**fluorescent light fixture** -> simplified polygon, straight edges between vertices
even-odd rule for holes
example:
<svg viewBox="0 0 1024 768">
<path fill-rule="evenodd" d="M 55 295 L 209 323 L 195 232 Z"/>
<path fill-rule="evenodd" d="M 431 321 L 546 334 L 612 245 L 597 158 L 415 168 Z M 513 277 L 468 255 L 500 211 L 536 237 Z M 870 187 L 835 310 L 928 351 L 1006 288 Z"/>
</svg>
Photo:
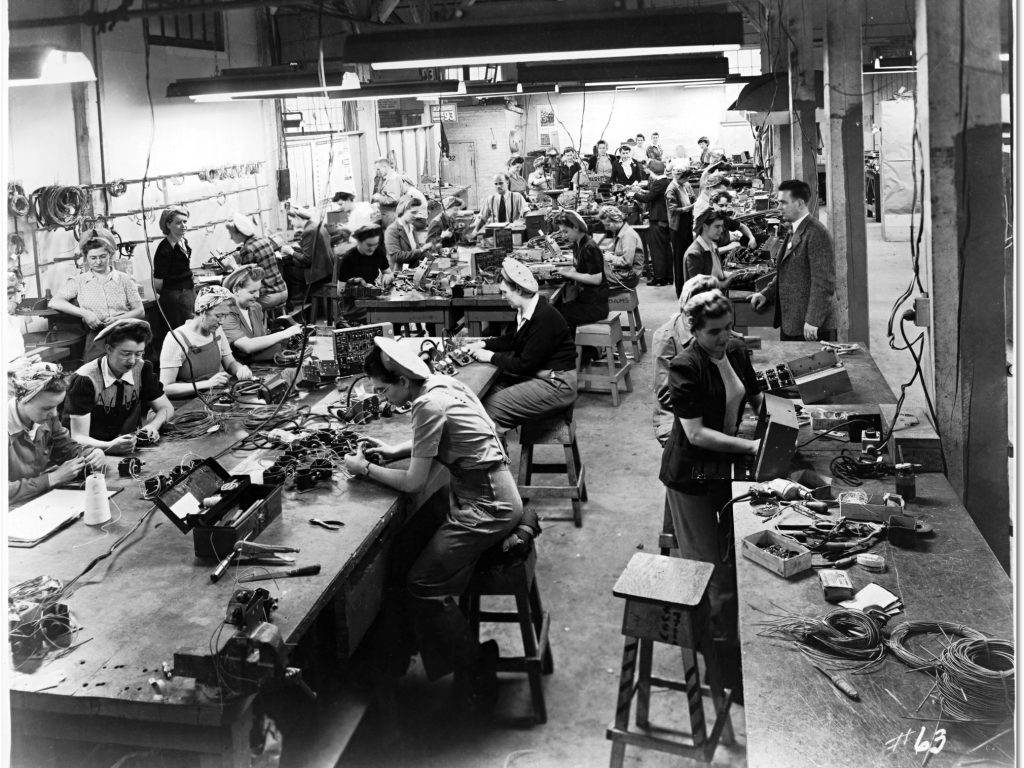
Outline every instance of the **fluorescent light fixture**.
<svg viewBox="0 0 1024 768">
<path fill-rule="evenodd" d="M 570 26 L 563 28 L 547 20 L 463 23 L 444 23 L 403 26 L 394 25 L 344 37 L 341 57 L 347 64 L 368 63 L 376 70 L 411 69 L 569 61 L 630 59 L 739 50 L 744 40 L 743 19 L 741 13 L 659 9 L 629 13 L 627 30 L 621 15 L 593 14 L 575 18 Z"/>
<path fill-rule="evenodd" d="M 460 95 L 467 95 L 467 90 L 466 83 L 463 79 L 458 82 L 458 86 L 457 93 Z"/>
<path fill-rule="evenodd" d="M 192 95 L 188 97 L 195 103 L 228 102 L 232 101 L 289 98 L 300 96 L 322 96 L 326 89 L 327 93 L 343 90 L 339 85 L 326 88 L 319 87 L 311 88 L 302 88 L 280 89 L 260 91 L 240 91 L 221 93 Z"/>
<path fill-rule="evenodd" d="M 487 54 L 472 56 L 456 56 L 431 59 L 417 59 L 388 62 L 372 62 L 371 67 L 375 70 L 388 70 L 462 66 L 473 66 L 491 64 L 510 64 L 549 61 L 572 61 L 584 59 L 630 58 L 720 52 L 740 49 L 740 44 L 723 44 L 721 45 L 685 46 L 667 46 L 644 48 L 598 49 L 576 51 L 555 51 L 527 54 L 519 53 L 497 54 Z"/>
<path fill-rule="evenodd" d="M 590 88 L 614 87 L 621 90 L 639 88 L 654 88 L 672 86 L 692 86 L 717 85 L 725 82 L 724 78 L 697 78 L 693 79 L 652 80 L 630 81 L 608 81 L 588 82 L 584 85 Z"/>
<path fill-rule="evenodd" d="M 1010 54 L 1008 53 L 1000 53 L 999 57 L 999 61 L 1006 62 L 1010 61 Z"/>
<path fill-rule="evenodd" d="M 9 82 L 10 87 L 96 81 L 96 76 L 89 58 L 81 51 L 65 51 L 46 46 L 35 46 L 22 49 L 9 49 Z"/>
<path fill-rule="evenodd" d="M 341 90 L 355 90 L 361 88 L 361 84 L 357 74 L 354 72 L 350 72 L 346 71 L 343 75 L 341 85 Z"/>
</svg>

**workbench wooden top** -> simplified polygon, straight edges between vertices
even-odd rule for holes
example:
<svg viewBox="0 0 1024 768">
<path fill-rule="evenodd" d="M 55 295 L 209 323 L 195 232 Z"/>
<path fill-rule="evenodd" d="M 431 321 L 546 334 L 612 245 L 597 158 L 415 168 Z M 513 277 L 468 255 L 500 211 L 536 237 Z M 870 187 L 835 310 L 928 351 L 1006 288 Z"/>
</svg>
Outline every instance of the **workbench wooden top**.
<svg viewBox="0 0 1024 768">
<path fill-rule="evenodd" d="M 235 579 L 260 566 L 232 567 L 216 585 L 209 580 L 215 563 L 194 558 L 192 534 L 182 534 L 152 503 L 142 499 L 137 481 L 119 478 L 113 468 L 119 458 L 108 459 L 107 486 L 124 489 L 112 499 L 113 521 L 103 529 L 85 526 L 80 520 L 32 549 L 7 548 L 10 584 L 46 574 L 67 582 L 142 521 L 126 542 L 79 581 L 66 601 L 80 630 L 76 642 L 82 644 L 63 658 L 47 658 L 38 669 L 25 668 L 9 675 L 12 705 L 55 712 L 92 713 L 169 722 L 219 724 L 232 718 L 232 708 L 207 698 L 187 679 L 174 677 L 165 696 L 157 696 L 147 681 L 160 677 L 161 662 L 171 662 L 176 650 L 196 649 L 207 653 L 223 620 L 227 602 L 237 585 Z M 315 576 L 257 583 L 281 599 L 272 619 L 287 644 L 296 642 L 354 571 L 382 531 L 400 515 L 408 515 L 447 482 L 447 473 L 439 470 L 419 497 L 410 498 L 372 482 L 336 478 L 308 492 L 283 491 L 282 515 L 260 534 L 259 542 L 300 548 L 295 565 L 322 564 L 321 573 Z M 142 477 L 168 471 L 185 459 L 215 455 L 245 433 L 238 418 L 226 418 L 220 431 L 188 442 L 165 439 L 154 447 L 137 453 L 144 462 Z M 410 417 L 407 413 L 357 427 L 357 432 L 397 443 L 410 437 Z M 217 460 L 229 471 L 245 471 L 254 464 L 268 466 L 280 450 L 229 453 Z M 485 392 L 497 374 L 493 365 L 476 363 L 460 369 L 458 378 L 476 392 Z M 304 396 L 302 401 L 320 413 L 343 396 L 333 389 Z M 343 520 L 346 525 L 334 533 L 308 523 L 314 517 Z M 220 641 L 226 641 L 234 629 L 225 626 Z"/>
<path fill-rule="evenodd" d="M 983 741 L 964 737 L 944 723 L 937 724 L 938 704 L 931 698 L 918 709 L 935 679 L 924 672 L 913 672 L 890 654 L 877 670 L 861 675 L 844 674 L 861 695 L 859 703 L 846 698 L 787 641 L 759 636 L 762 623 L 784 614 L 819 616 L 834 607 L 824 600 L 818 577 L 812 569 L 787 581 L 742 556 L 740 542 L 748 535 L 772 526 L 753 514 L 749 503 L 739 502 L 734 508 L 740 634 L 742 647 L 748 763 L 749 767 L 816 766 L 863 768 L 867 766 L 922 766 L 923 755 L 913 749 L 922 725 L 928 741 L 937 727 L 946 727 L 948 742 L 940 753 L 931 756 L 928 764 L 935 768 L 957 765 L 963 753 Z M 875 574 L 855 565 L 846 570 L 856 590 L 875 582 L 903 599 L 905 610 L 890 621 L 889 627 L 906 620 L 941 620 L 964 624 L 997 638 L 1013 639 L 1013 586 L 943 474 L 918 475 L 916 500 L 907 506 L 907 513 L 922 518 L 935 528 L 934 539 L 920 539 L 916 549 L 900 549 L 885 540 L 870 551 L 886 558 L 887 571 Z M 893 491 L 892 480 L 865 482 L 863 489 L 869 492 Z M 734 483 L 733 494 L 745 493 L 749 484 Z M 937 654 L 939 647 L 926 641 L 924 646 Z M 913 734 L 897 742 L 910 729 Z"/>
</svg>

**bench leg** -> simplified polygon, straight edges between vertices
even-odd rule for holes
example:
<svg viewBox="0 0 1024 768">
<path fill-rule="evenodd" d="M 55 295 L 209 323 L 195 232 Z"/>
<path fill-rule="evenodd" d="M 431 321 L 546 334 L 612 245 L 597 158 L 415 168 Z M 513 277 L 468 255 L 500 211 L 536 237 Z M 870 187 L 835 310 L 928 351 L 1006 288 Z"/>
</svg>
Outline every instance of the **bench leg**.
<svg viewBox="0 0 1024 768">
<path fill-rule="evenodd" d="M 576 491 L 579 480 L 579 468 L 575 460 L 576 459 L 572 444 L 563 444 L 567 477 L 569 486 L 573 489 L 573 495 L 571 501 L 573 512 L 573 519 L 575 527 L 582 527 L 582 510 L 579 495 Z"/>
<path fill-rule="evenodd" d="M 726 704 L 722 675 L 715 648 L 714 640 L 706 636 L 701 649 L 704 658 L 707 681 L 716 712 L 716 717 L 722 717 Z M 720 740 L 723 744 L 730 745 L 734 743 L 734 734 L 731 722 L 731 715 L 727 713 L 724 716 L 726 720 L 721 732 Z"/>
<path fill-rule="evenodd" d="M 635 721 L 638 728 L 648 729 L 650 725 L 649 716 L 651 688 L 651 677 L 653 657 L 653 642 L 649 640 L 639 640 L 639 667 L 637 685 L 637 703 Z"/>
<path fill-rule="evenodd" d="M 531 612 L 531 617 L 533 621 L 535 634 L 540 642 L 542 639 L 542 630 L 544 622 L 544 612 L 536 577 L 530 587 L 529 597 Z M 545 644 L 542 659 L 542 673 L 548 675 L 553 673 L 553 657 L 551 649 L 550 640 Z"/>
<path fill-rule="evenodd" d="M 621 340 L 613 346 L 606 347 L 605 360 L 613 406 L 617 407 L 619 404 L 619 399 L 618 384 L 615 378 L 616 370 L 614 356 L 615 358 L 615 350 L 618 349 L 621 360 L 626 363 L 623 344 Z"/>
<path fill-rule="evenodd" d="M 633 387 L 631 379 L 631 366 L 625 374 L 623 378 L 625 385 L 625 392 L 633 392 Z M 624 365 L 629 366 L 629 364 L 626 360 L 625 349 L 621 339 L 616 345 L 620 359 L 624 362 Z"/>
<path fill-rule="evenodd" d="M 626 635 L 625 639 L 619 689 L 616 708 L 615 729 L 621 731 L 628 730 L 630 712 L 634 690 L 634 679 L 639 641 L 634 637 Z M 622 768 L 626 745 L 623 741 L 613 738 L 610 762 L 610 768 Z"/>
<path fill-rule="evenodd" d="M 541 675 L 541 663 L 538 652 L 538 638 L 535 632 L 530 609 L 530 597 L 528 592 L 520 590 L 515 596 L 524 651 L 524 655 L 532 698 L 535 719 L 538 724 L 546 723 L 547 719 L 546 707 L 543 694 Z"/>
<path fill-rule="evenodd" d="M 685 684 L 688 701 L 692 740 L 694 748 L 700 748 L 704 746 L 707 740 L 706 726 L 703 705 L 703 699 L 695 651 L 689 648 L 681 648 Z"/>
</svg>

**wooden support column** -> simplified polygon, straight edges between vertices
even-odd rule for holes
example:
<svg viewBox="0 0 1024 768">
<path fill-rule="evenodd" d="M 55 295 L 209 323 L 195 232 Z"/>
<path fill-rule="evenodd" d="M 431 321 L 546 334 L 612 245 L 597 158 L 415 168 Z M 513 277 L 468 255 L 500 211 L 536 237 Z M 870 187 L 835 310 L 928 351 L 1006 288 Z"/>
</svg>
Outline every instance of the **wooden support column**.
<svg viewBox="0 0 1024 768">
<path fill-rule="evenodd" d="M 815 115 L 816 101 L 814 85 L 815 60 L 813 46 L 813 33 L 819 0 L 786 0 L 787 36 L 789 43 L 789 82 L 790 90 L 792 165 L 791 178 L 804 180 L 810 185 L 812 193 L 811 212 L 816 214 L 818 202 L 817 187 L 817 157 L 818 135 Z"/>
<path fill-rule="evenodd" d="M 924 215 L 926 282 L 932 297 L 930 348 L 934 370 L 934 400 L 950 481 L 1002 565 L 1010 568 L 1008 467 L 1005 272 L 1003 256 L 1005 228 L 1002 188 L 1000 25 L 1000 3 L 939 3 L 917 0 L 918 126 L 925 166 Z"/>
<path fill-rule="evenodd" d="M 862 30 L 865 0 L 827 0 L 825 8 L 825 106 L 829 119 L 828 205 L 829 209 L 829 227 L 835 243 L 839 320 L 838 331 L 840 340 L 869 344 L 866 225 L 866 212 L 864 187 L 862 75 Z"/>
<path fill-rule="evenodd" d="M 785 17 L 773 7 L 764 7 L 765 40 L 762 46 L 761 57 L 762 73 L 782 73 L 788 70 L 788 54 L 789 46 L 785 31 Z M 770 145 L 772 153 L 771 157 L 765 157 L 765 163 L 770 162 L 772 166 L 772 182 L 776 188 L 784 180 L 791 177 L 791 132 L 788 125 L 769 125 L 771 138 Z M 789 108 L 788 103 L 777 107 L 775 111 L 786 112 Z"/>
</svg>

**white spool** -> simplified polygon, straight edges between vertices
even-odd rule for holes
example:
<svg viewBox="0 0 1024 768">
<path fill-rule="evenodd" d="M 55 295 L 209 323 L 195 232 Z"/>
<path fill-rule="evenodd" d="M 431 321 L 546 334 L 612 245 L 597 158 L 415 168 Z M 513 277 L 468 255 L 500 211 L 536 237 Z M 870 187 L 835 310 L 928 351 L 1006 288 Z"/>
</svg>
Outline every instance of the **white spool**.
<svg viewBox="0 0 1024 768">
<path fill-rule="evenodd" d="M 88 474 L 86 479 L 85 492 L 85 508 L 84 521 L 86 525 L 102 525 L 110 520 L 111 516 L 104 474 L 99 472 Z"/>
</svg>

